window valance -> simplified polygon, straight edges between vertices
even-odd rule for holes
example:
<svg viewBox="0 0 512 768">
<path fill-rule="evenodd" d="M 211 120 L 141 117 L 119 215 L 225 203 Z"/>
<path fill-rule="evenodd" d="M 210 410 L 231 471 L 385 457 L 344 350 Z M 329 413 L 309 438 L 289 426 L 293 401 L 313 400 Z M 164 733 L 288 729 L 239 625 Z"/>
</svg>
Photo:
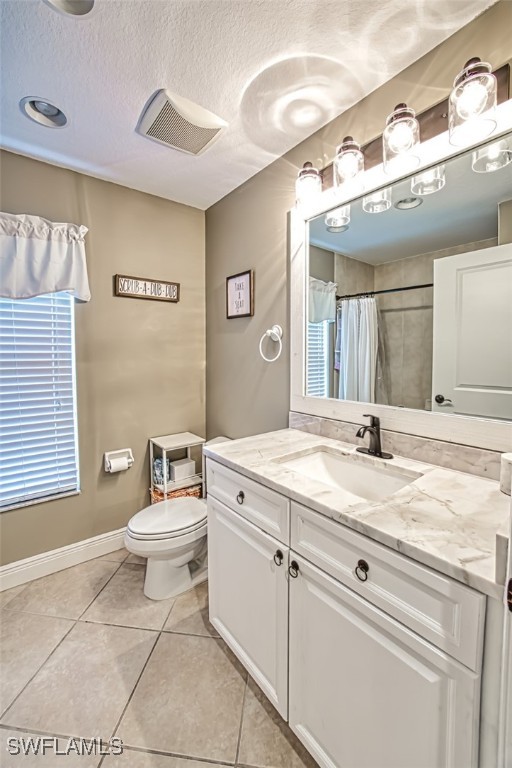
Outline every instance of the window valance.
<svg viewBox="0 0 512 768">
<path fill-rule="evenodd" d="M 86 260 L 84 239 L 88 230 L 85 226 L 65 223 L 54 223 L 40 217 L 25 214 L 17 215 L 0 213 L 0 296 L 4 298 L 21 299 L 62 291 L 67 291 L 82 301 L 90 301 L 90 296 Z"/>
</svg>

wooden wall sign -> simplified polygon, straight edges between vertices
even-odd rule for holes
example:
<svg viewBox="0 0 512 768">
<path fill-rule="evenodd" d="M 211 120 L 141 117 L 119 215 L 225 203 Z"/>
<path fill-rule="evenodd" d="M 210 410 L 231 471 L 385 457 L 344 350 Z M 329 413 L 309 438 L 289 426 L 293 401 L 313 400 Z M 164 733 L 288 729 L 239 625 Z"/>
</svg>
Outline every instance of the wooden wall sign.
<svg viewBox="0 0 512 768">
<path fill-rule="evenodd" d="M 122 275 L 118 274 L 114 276 L 114 291 L 116 296 L 157 300 L 178 303 L 180 296 L 180 284 L 172 282 L 152 280 L 145 278 Z"/>
</svg>

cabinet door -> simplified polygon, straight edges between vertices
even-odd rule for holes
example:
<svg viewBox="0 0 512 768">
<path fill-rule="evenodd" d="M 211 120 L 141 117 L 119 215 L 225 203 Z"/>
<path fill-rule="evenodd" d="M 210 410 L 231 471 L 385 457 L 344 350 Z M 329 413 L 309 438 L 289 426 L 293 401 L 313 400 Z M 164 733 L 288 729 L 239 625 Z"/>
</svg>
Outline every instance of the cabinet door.
<svg viewBox="0 0 512 768">
<path fill-rule="evenodd" d="M 477 732 L 479 709 L 479 677 L 426 642 L 351 591 L 292 553 L 289 557 L 299 565 L 298 577 L 290 580 L 290 627 L 289 718 L 291 727 L 323 768 L 471 768 L 477 765 Z"/>
<path fill-rule="evenodd" d="M 282 716 L 287 719 L 288 596 L 287 568 L 289 549 L 232 511 L 212 497 L 208 495 L 208 547 L 210 620 L 221 636 L 247 669 Z"/>
</svg>

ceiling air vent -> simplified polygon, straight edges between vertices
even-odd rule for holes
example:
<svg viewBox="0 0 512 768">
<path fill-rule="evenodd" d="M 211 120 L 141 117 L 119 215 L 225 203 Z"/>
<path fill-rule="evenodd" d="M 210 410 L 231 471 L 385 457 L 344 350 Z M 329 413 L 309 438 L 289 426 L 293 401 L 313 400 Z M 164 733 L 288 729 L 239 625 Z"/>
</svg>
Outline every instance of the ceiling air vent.
<svg viewBox="0 0 512 768">
<path fill-rule="evenodd" d="M 140 118 L 136 129 L 138 133 L 160 143 L 190 154 L 198 155 L 211 145 L 228 124 L 216 115 L 186 99 L 161 89 L 148 102 Z"/>
</svg>

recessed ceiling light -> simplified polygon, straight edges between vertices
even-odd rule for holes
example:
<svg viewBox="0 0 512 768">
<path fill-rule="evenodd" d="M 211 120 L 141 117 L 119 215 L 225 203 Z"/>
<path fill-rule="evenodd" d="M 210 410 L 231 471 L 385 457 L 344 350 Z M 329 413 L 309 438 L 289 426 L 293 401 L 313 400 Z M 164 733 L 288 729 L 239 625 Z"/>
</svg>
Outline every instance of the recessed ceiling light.
<svg viewBox="0 0 512 768">
<path fill-rule="evenodd" d="M 67 119 L 64 113 L 57 107 L 47 100 L 39 97 L 25 97 L 20 102 L 20 109 L 28 118 L 46 127 L 59 128 L 66 125 Z"/>
<path fill-rule="evenodd" d="M 95 0 L 43 0 L 49 7 L 60 13 L 78 17 L 82 17 L 90 13 L 93 8 Z"/>
<path fill-rule="evenodd" d="M 422 204 L 423 200 L 418 197 L 409 197 L 398 201 L 395 204 L 395 208 L 402 210 L 407 210 L 415 208 Z"/>
</svg>

